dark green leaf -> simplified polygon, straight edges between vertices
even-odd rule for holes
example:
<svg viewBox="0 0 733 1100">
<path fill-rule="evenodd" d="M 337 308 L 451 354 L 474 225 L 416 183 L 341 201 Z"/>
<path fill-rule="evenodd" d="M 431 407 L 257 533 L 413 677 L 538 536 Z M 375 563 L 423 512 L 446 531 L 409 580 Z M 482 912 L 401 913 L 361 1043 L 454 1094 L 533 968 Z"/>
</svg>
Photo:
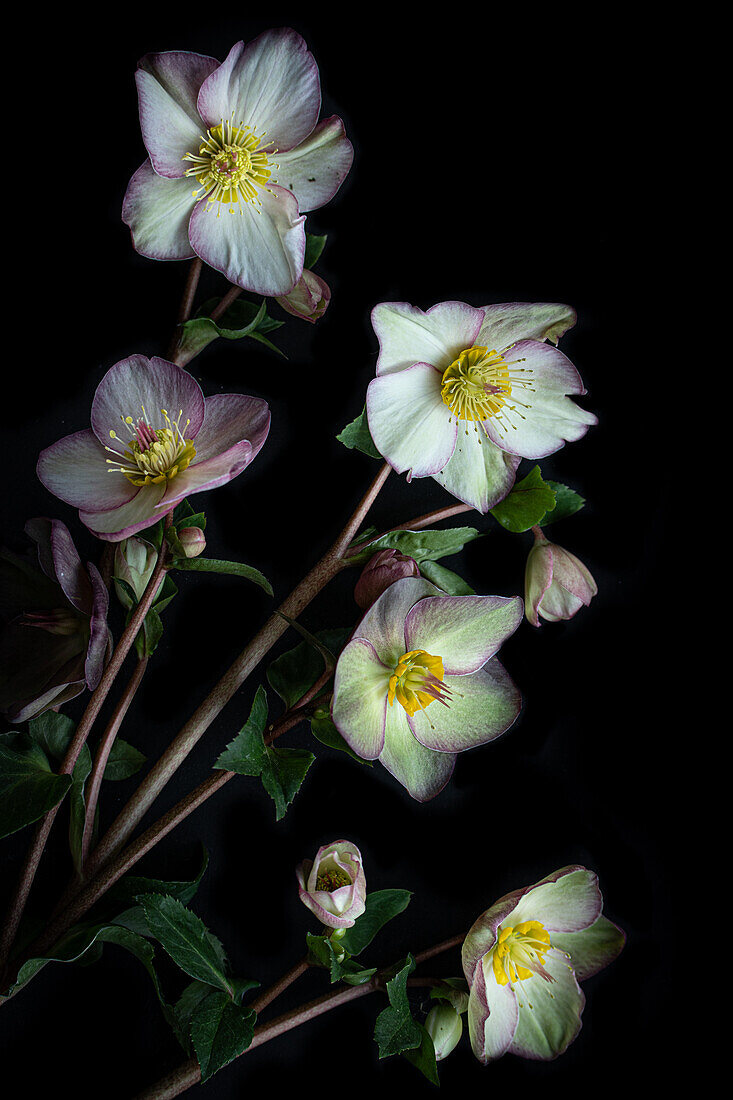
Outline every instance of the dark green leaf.
<svg viewBox="0 0 733 1100">
<path fill-rule="evenodd" d="M 421 1042 L 419 1048 L 404 1051 L 404 1057 L 420 1071 L 433 1085 L 440 1086 L 434 1045 L 431 1036 L 422 1024 L 416 1023 L 421 1033 Z"/>
<path fill-rule="evenodd" d="M 190 1021 L 190 1033 L 197 1060 L 201 1068 L 201 1078 L 204 1082 L 248 1048 L 252 1040 L 256 1016 L 252 1008 L 242 1008 L 229 999 L 225 993 L 213 992 L 195 1008 Z"/>
<path fill-rule="evenodd" d="M 136 773 L 145 764 L 146 758 L 139 750 L 124 740 L 117 738 L 112 746 L 105 769 L 103 779 L 109 781 L 119 781 L 127 779 Z"/>
<path fill-rule="evenodd" d="M 308 960 L 310 965 L 320 967 L 328 970 L 330 974 L 330 980 L 332 984 L 340 980 L 343 975 L 343 963 L 346 959 L 342 951 L 340 960 L 329 936 L 307 933 L 306 938 L 308 953 Z"/>
<path fill-rule="evenodd" d="M 327 234 L 322 236 L 311 234 L 306 232 L 306 246 L 303 267 L 311 271 L 322 253 L 327 240 Z"/>
<path fill-rule="evenodd" d="M 392 531 L 371 542 L 361 545 L 358 552 L 350 554 L 348 559 L 351 564 L 365 563 L 379 550 L 386 548 L 394 548 L 403 554 L 412 558 L 420 565 L 427 561 L 435 561 L 458 552 L 469 542 L 483 536 L 478 530 L 470 527 L 439 529 L 427 529 L 419 531 Z"/>
<path fill-rule="evenodd" d="M 287 708 L 293 707 L 314 684 L 326 668 L 326 658 L 332 666 L 351 633 L 351 628 L 321 630 L 313 636 L 312 642 L 305 641 L 283 654 L 271 663 L 267 670 L 267 680 L 283 700 Z"/>
<path fill-rule="evenodd" d="M 356 449 L 374 458 L 381 459 L 381 453 L 377 450 L 370 433 L 367 420 L 366 407 L 361 414 L 341 431 L 336 437 L 344 446 L 350 449 Z"/>
<path fill-rule="evenodd" d="M 267 747 L 267 762 L 261 776 L 263 785 L 275 803 L 276 809 L 276 821 L 281 819 L 301 786 L 306 774 L 315 758 L 313 754 L 305 750 L 290 748 L 279 748 Z"/>
<path fill-rule="evenodd" d="M 312 718 L 310 727 L 313 735 L 319 742 L 330 748 L 345 752 L 358 762 L 371 767 L 374 762 L 360 758 L 351 748 L 342 736 L 326 711 L 319 707 Z"/>
<path fill-rule="evenodd" d="M 72 739 L 76 726 L 75 722 L 64 714 L 49 710 L 28 721 L 28 734 L 33 741 L 42 747 L 51 760 L 62 761 L 65 756 Z"/>
<path fill-rule="evenodd" d="M 26 750 L 19 752 L 9 748 L 5 745 L 0 745 L 0 837 L 8 835 L 37 820 L 61 801 L 71 786 L 72 780 L 69 775 L 56 775 L 51 771 L 45 755 L 39 746 L 33 745 Z"/>
<path fill-rule="evenodd" d="M 412 1018 L 406 991 L 407 978 L 414 968 L 414 959 L 408 955 L 408 961 L 385 986 L 391 1004 L 379 1014 L 375 1026 L 374 1037 L 379 1047 L 379 1059 L 420 1047 L 422 1040 L 421 1027 Z"/>
<path fill-rule="evenodd" d="M 206 849 L 202 847 L 202 863 L 195 877 L 190 880 L 181 880 L 175 881 L 155 879 L 146 877 L 127 875 L 120 879 L 108 892 L 107 896 L 112 902 L 125 904 L 133 903 L 138 896 L 144 894 L 158 894 L 172 896 L 186 905 L 193 898 L 207 868 L 209 859 Z"/>
<path fill-rule="evenodd" d="M 232 994 L 231 984 L 226 976 L 226 960 L 221 944 L 196 915 L 170 895 L 144 894 L 137 898 L 145 913 L 146 921 L 151 933 L 180 968 L 191 977 L 223 990 L 230 998 Z"/>
<path fill-rule="evenodd" d="M 433 561 L 423 561 L 420 566 L 420 571 L 423 576 L 451 596 L 473 595 L 476 591 L 456 573 Z"/>
<path fill-rule="evenodd" d="M 175 559 L 171 567 L 182 571 L 215 573 L 238 576 L 253 582 L 262 588 L 270 596 L 274 593 L 269 582 L 259 570 L 243 563 L 203 558 L 183 558 Z"/>
<path fill-rule="evenodd" d="M 230 743 L 216 761 L 214 768 L 237 772 L 239 774 L 256 777 L 261 775 L 266 755 L 263 736 L 268 714 L 267 694 L 261 684 L 257 689 L 248 719 L 241 731 Z"/>
<path fill-rule="evenodd" d="M 504 527 L 511 532 L 518 533 L 528 530 L 535 525 L 549 512 L 555 507 L 555 492 L 542 478 L 540 467 L 536 465 L 525 478 L 515 484 L 508 496 L 491 510 L 491 515 Z"/>
<path fill-rule="evenodd" d="M 365 911 L 355 922 L 351 928 L 347 928 L 341 944 L 351 956 L 359 955 L 379 932 L 383 926 L 406 909 L 412 896 L 410 891 L 399 889 L 385 889 L 367 895 L 365 901 Z"/>
<path fill-rule="evenodd" d="M 72 773 L 72 784 L 69 795 L 69 844 L 72 857 L 76 870 L 80 872 L 83 833 L 86 814 L 85 784 L 92 767 L 92 761 L 91 754 L 87 745 L 83 745 Z"/>
<path fill-rule="evenodd" d="M 539 523 L 540 526 L 556 522 L 578 512 L 585 505 L 585 498 L 569 487 L 561 483 L 549 480 L 545 483 L 556 493 L 556 500 L 555 507 L 548 512 Z"/>
</svg>

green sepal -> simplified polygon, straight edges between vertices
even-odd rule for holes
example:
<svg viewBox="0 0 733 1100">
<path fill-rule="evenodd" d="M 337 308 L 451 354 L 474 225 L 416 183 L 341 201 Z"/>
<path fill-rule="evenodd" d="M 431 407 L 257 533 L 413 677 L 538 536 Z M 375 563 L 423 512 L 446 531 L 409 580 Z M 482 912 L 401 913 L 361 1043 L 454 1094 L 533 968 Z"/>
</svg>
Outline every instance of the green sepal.
<svg viewBox="0 0 733 1100">
<path fill-rule="evenodd" d="M 425 1026 L 416 1021 L 416 1026 L 420 1030 L 421 1040 L 419 1047 L 403 1051 L 403 1056 L 423 1074 L 432 1084 L 439 1086 L 440 1084 L 433 1041 Z"/>
<path fill-rule="evenodd" d="M 407 961 L 385 985 L 390 1004 L 378 1016 L 375 1025 L 374 1038 L 378 1045 L 380 1059 L 420 1047 L 422 1040 L 422 1032 L 420 1026 L 412 1017 L 406 990 L 408 976 L 416 966 L 412 956 L 408 955 Z"/>
<path fill-rule="evenodd" d="M 516 483 L 507 497 L 490 510 L 491 515 L 506 529 L 514 533 L 526 532 L 555 508 L 555 491 L 543 480 L 540 468 L 538 464 L 521 481 Z"/>
<path fill-rule="evenodd" d="M 539 522 L 539 527 L 551 523 L 555 523 L 574 514 L 584 507 L 585 499 L 579 494 L 568 486 L 557 482 L 548 480 L 546 484 L 555 492 L 556 498 L 555 507 L 549 511 L 545 515 Z"/>
<path fill-rule="evenodd" d="M 350 928 L 346 929 L 340 943 L 350 956 L 355 956 L 361 953 L 387 923 L 406 909 L 410 902 L 412 895 L 411 891 L 400 889 L 386 889 L 367 894 L 365 901 L 365 910 Z"/>
<path fill-rule="evenodd" d="M 259 570 L 243 563 L 198 557 L 190 558 L 184 556 L 175 558 L 168 568 L 189 572 L 203 572 L 237 576 L 241 577 L 258 585 L 269 595 L 273 596 L 273 590 L 268 580 Z"/>
<path fill-rule="evenodd" d="M 197 1004 L 190 1019 L 190 1032 L 193 1048 L 201 1070 L 201 1080 L 205 1081 L 245 1051 L 253 1040 L 256 1013 L 250 1008 L 238 1005 L 224 993 L 214 991 Z"/>
<path fill-rule="evenodd" d="M 369 456 L 381 460 L 382 456 L 376 447 L 369 430 L 367 415 L 365 407 L 360 415 L 343 429 L 335 438 L 349 449 L 356 449 Z"/>
<path fill-rule="evenodd" d="M 467 526 L 458 528 L 436 529 L 426 529 L 418 531 L 391 531 L 372 541 L 358 544 L 358 551 L 348 554 L 348 564 L 358 565 L 366 563 L 375 553 L 384 548 L 393 548 L 406 556 L 413 558 L 420 567 L 425 562 L 432 562 L 459 552 L 467 543 L 484 536 L 476 529 Z"/>
</svg>

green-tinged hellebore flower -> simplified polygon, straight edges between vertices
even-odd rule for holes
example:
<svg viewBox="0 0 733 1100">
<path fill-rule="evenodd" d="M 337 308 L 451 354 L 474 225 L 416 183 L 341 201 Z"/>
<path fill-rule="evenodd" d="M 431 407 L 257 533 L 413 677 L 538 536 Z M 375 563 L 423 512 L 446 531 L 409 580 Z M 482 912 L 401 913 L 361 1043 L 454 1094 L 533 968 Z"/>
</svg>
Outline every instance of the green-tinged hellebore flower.
<svg viewBox="0 0 733 1100">
<path fill-rule="evenodd" d="M 527 559 L 525 574 L 525 611 L 528 621 L 535 626 L 540 626 L 538 616 L 552 622 L 572 618 L 582 606 L 588 606 L 598 590 L 594 578 L 580 560 L 568 551 L 546 539 L 540 527 L 533 527 L 535 541 Z"/>
<path fill-rule="evenodd" d="M 517 629 L 522 617 L 522 599 L 493 596 L 447 596 L 424 578 L 408 577 L 390 585 L 363 617 L 340 656 L 335 671 L 332 718 L 343 737 L 361 758 L 378 759 L 417 801 L 427 801 L 441 791 L 452 774 L 457 753 L 487 743 L 506 731 L 520 714 L 521 696 L 495 655 L 502 643 Z"/>
<path fill-rule="evenodd" d="M 278 304 L 287 312 L 294 316 L 309 322 L 314 323 L 322 317 L 326 310 L 331 298 L 331 293 L 330 289 L 325 281 L 309 269 L 304 269 L 300 279 L 287 295 L 275 297 Z"/>
<path fill-rule="evenodd" d="M 352 842 L 341 840 L 322 846 L 318 851 L 314 860 L 304 860 L 296 870 L 300 899 L 318 918 L 324 925 L 336 929 L 344 929 L 353 926 L 356 920 L 365 911 L 366 882 L 360 851 Z"/>
<path fill-rule="evenodd" d="M 458 1043 L 462 1035 L 463 1027 L 461 1016 L 451 1004 L 440 1004 L 434 1006 L 429 1012 L 425 1021 L 425 1027 L 432 1040 L 434 1048 L 436 1061 L 441 1061 L 451 1053 Z"/>
<path fill-rule="evenodd" d="M 25 559 L 5 551 L 0 551 L 0 711 L 13 721 L 28 720 L 79 695 L 85 688 L 96 689 L 111 649 L 111 637 L 106 620 L 109 601 L 108 592 L 96 567 L 92 563 L 82 564 L 68 529 L 61 521 L 38 518 L 26 523 L 25 531 L 36 544 L 39 569 Z"/>
<path fill-rule="evenodd" d="M 391 584 L 406 577 L 420 577 L 419 567 L 413 559 L 392 548 L 387 548 L 376 553 L 365 566 L 354 589 L 354 599 L 362 610 L 367 610 Z"/>
<path fill-rule="evenodd" d="M 510 1052 L 529 1059 L 550 1060 L 564 1052 L 579 1032 L 585 999 L 579 983 L 605 967 L 618 956 L 626 940 L 623 932 L 602 914 L 602 898 L 595 873 L 576 865 L 562 868 L 537 883 L 504 896 L 478 918 L 470 930 L 462 947 L 463 970 L 470 987 L 468 1016 L 471 1045 L 478 1060 L 485 1064 Z"/>
</svg>

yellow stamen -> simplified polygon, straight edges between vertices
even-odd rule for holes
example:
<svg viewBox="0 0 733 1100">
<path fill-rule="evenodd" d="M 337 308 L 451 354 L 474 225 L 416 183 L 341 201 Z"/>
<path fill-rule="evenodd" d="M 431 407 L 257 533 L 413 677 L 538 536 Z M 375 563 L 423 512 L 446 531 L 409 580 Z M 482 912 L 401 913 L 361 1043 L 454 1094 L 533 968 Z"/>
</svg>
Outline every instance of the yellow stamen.
<svg viewBox="0 0 733 1100">
<path fill-rule="evenodd" d="M 434 656 L 423 650 L 408 651 L 401 656 L 390 678 L 388 688 L 388 702 L 391 707 L 396 699 L 409 715 L 413 716 L 417 709 L 424 709 L 437 700 L 448 706 L 446 697 L 450 695 L 450 689 L 442 683 L 444 676 L 444 668 L 441 656 Z"/>
<path fill-rule="evenodd" d="M 441 385 L 441 396 L 444 403 L 459 420 L 468 421 L 478 424 L 491 418 L 495 419 L 501 427 L 512 426 L 508 413 L 515 413 L 525 419 L 516 406 L 528 407 L 516 398 L 516 389 L 533 391 L 530 381 L 521 376 L 532 373 L 531 369 L 517 366 L 524 359 L 508 360 L 504 357 L 509 348 L 502 353 L 477 345 L 462 351 L 443 373 Z"/>
<path fill-rule="evenodd" d="M 514 926 L 506 926 L 501 930 L 496 944 L 491 953 L 493 972 L 499 986 L 524 980 L 537 973 L 546 981 L 555 981 L 544 968 L 545 956 L 551 948 L 550 935 L 540 921 L 526 921 Z"/>
<path fill-rule="evenodd" d="M 277 150 L 264 151 L 269 142 L 261 145 L 264 135 L 258 135 L 255 128 L 241 124 L 234 126 L 232 121 L 222 119 L 221 123 L 207 131 L 201 142 L 198 153 L 187 153 L 183 159 L 192 162 L 192 166 L 185 171 L 185 175 L 195 177 L 200 186 L 192 195 L 198 202 L 205 197 L 208 204 L 228 204 L 232 211 L 236 203 L 249 203 L 259 210 L 261 204 L 258 189 L 265 188 L 276 166 L 269 160 Z M 240 204 L 239 213 L 244 212 Z"/>
<path fill-rule="evenodd" d="M 190 465 L 196 454 L 193 442 L 185 438 L 185 432 L 190 423 L 188 419 L 181 428 L 182 409 L 173 421 L 165 409 L 161 409 L 164 426 L 154 428 L 149 422 L 145 409 L 141 406 L 144 415 L 135 421 L 129 416 L 120 416 L 121 422 L 128 428 L 131 438 L 123 451 L 109 446 L 104 448 L 118 457 L 107 460 L 109 472 L 120 473 L 135 485 L 142 486 L 154 483 L 159 484 L 171 480 Z M 122 441 L 114 430 L 110 430 L 110 438 L 122 446 Z"/>
</svg>

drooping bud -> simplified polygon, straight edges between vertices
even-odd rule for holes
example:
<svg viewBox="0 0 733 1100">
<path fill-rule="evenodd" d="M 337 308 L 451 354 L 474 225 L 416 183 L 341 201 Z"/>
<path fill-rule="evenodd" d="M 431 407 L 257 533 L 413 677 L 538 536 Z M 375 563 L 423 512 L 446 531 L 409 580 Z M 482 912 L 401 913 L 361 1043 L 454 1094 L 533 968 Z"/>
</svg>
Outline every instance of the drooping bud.
<svg viewBox="0 0 733 1100">
<path fill-rule="evenodd" d="M 155 568 L 158 552 L 152 544 L 141 538 L 133 536 L 118 543 L 115 550 L 114 565 L 115 590 L 122 605 L 129 610 L 134 604 L 125 586 L 128 585 L 134 593 L 138 603 L 141 598 Z M 125 582 L 121 585 L 117 580 Z"/>
<path fill-rule="evenodd" d="M 594 578 L 580 560 L 568 551 L 546 539 L 540 527 L 534 527 L 535 542 L 528 556 L 525 574 L 525 615 L 532 625 L 539 626 L 538 615 L 548 621 L 557 621 L 572 618 L 582 606 L 587 606 L 598 591 Z"/>
<path fill-rule="evenodd" d="M 392 548 L 387 548 L 376 553 L 365 566 L 354 590 L 354 597 L 361 610 L 367 610 L 390 585 L 403 578 L 420 576 L 418 565 L 414 560 Z"/>
<path fill-rule="evenodd" d="M 318 918 L 324 925 L 334 928 L 350 928 L 365 909 L 366 883 L 360 851 L 352 842 L 339 841 L 320 847 L 314 861 L 304 860 L 296 871 L 300 899 Z"/>
<path fill-rule="evenodd" d="M 286 312 L 314 324 L 324 313 L 330 301 L 331 295 L 330 289 L 324 280 L 309 269 L 304 269 L 299 281 L 287 295 L 275 297 L 278 303 Z"/>
<path fill-rule="evenodd" d="M 462 1035 L 463 1027 L 461 1016 L 451 1004 L 441 1003 L 430 1009 L 425 1022 L 425 1027 L 432 1039 L 435 1050 L 436 1061 L 440 1061 L 448 1056 L 457 1045 Z"/>
<path fill-rule="evenodd" d="M 183 548 L 187 558 L 193 558 L 199 556 L 204 550 L 206 546 L 206 541 L 204 533 L 199 527 L 186 527 L 177 531 L 179 541 Z"/>
</svg>

